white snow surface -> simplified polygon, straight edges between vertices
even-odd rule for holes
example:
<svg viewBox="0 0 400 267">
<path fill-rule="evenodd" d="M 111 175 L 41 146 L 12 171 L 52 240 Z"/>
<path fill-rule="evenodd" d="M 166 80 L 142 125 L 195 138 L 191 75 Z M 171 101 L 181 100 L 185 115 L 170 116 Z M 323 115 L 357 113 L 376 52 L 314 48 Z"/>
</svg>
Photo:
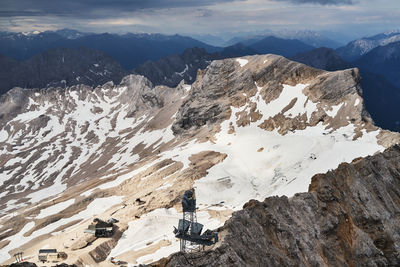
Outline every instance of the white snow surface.
<svg viewBox="0 0 400 267">
<path fill-rule="evenodd" d="M 214 142 L 201 143 L 193 141 L 162 154 L 161 159 L 171 158 L 184 164 L 184 168 L 188 168 L 190 155 L 207 150 L 216 151 L 228 155 L 225 160 L 209 169 L 205 177 L 195 181 L 194 185 L 198 207 L 209 207 L 201 209 L 201 214 L 208 214 L 207 210 L 240 210 L 245 203 L 251 199 L 264 200 L 267 196 L 278 195 L 285 195 L 290 197 L 299 192 L 307 192 L 312 176 L 318 173 L 323 173 L 336 168 L 341 162 L 351 162 L 354 158 L 371 155 L 378 151 L 383 151 L 384 147 L 377 144 L 378 131 L 368 133 L 363 129 L 363 136 L 353 141 L 355 126 L 351 124 L 333 131 L 321 123 L 313 127 L 309 127 L 282 135 L 276 130 L 269 132 L 258 127 L 264 120 L 281 112 L 292 100 L 297 99 L 295 105 L 283 115 L 290 118 L 306 113 L 308 121 L 313 112 L 317 110 L 317 105 L 305 96 L 302 92 L 307 84 L 299 84 L 295 86 L 284 85 L 280 97 L 266 105 L 260 94 L 262 88 L 257 86 L 258 93 L 249 99 L 257 104 L 257 108 L 263 115 L 263 119 L 244 127 L 236 127 L 237 113 L 248 109 L 248 105 L 238 108 L 231 107 L 232 111 L 230 119 L 223 122 Z M 143 248 L 145 243 L 165 239 L 170 240 L 171 244 L 154 253 L 138 259 L 138 263 L 144 263 L 147 259 L 156 260 L 179 250 L 178 244 L 171 234 L 172 226 L 176 226 L 180 215 L 168 210 L 159 210 L 154 214 L 150 213 L 143 217 L 130 223 L 125 239 L 121 239 L 110 255 L 115 257 L 126 252 Z M 212 228 L 205 215 L 205 220 L 200 215 L 198 221 L 205 224 L 205 228 Z M 333 109 L 330 113 L 334 117 L 343 103 Z M 228 134 L 231 122 L 235 127 L 235 133 Z"/>
<path fill-rule="evenodd" d="M 61 211 L 62 211 L 74 203 L 75 201 L 74 199 L 70 199 L 65 201 L 64 201 L 48 207 L 44 209 L 40 210 L 40 212 L 36 217 L 36 219 L 39 219 L 44 218 L 51 215 L 59 213 Z"/>
<path fill-rule="evenodd" d="M 94 199 L 87 207 L 86 209 L 68 218 L 64 218 L 57 221 L 35 231 L 29 236 L 24 236 L 24 234 L 34 227 L 35 223 L 33 221 L 26 224 L 20 232 L 14 235 L 9 237 L 4 240 L 10 240 L 10 243 L 1 250 L 0 255 L 0 262 L 3 262 L 7 260 L 12 256 L 7 252 L 9 251 L 22 246 L 37 237 L 54 232 L 57 228 L 73 221 L 78 220 L 85 220 L 91 218 L 96 215 L 104 212 L 113 206 L 118 204 L 122 202 L 123 196 L 110 196 L 112 197 L 100 198 Z"/>
<path fill-rule="evenodd" d="M 344 104 L 345 103 L 341 103 L 339 104 L 331 107 L 332 109 L 333 110 L 328 110 L 326 111 L 327 115 L 331 117 L 334 117 L 338 114 L 337 113 Z"/>
<path fill-rule="evenodd" d="M 241 65 L 239 66 L 244 67 L 248 62 L 248 60 L 247 59 L 237 58 L 236 61 Z"/>
<path fill-rule="evenodd" d="M 173 207 L 169 209 L 157 209 L 141 217 L 140 219 L 134 220 L 129 223 L 129 228 L 124 233 L 124 237 L 120 239 L 117 245 L 110 253 L 108 257 L 117 257 L 122 254 L 132 251 L 137 251 L 155 244 L 160 241 L 166 240 L 172 243 L 168 246 L 162 247 L 155 252 L 138 258 L 136 263 L 129 263 L 132 264 L 143 264 L 150 260 L 155 261 L 167 256 L 179 250 L 179 240 L 175 238 L 173 231 L 173 227 L 177 225 L 178 220 L 182 218 L 182 214 L 177 212 Z M 207 212 L 201 211 L 197 213 L 197 219 L 204 225 L 204 229 L 214 229 L 223 225 L 220 221 L 210 218 L 210 216 Z"/>
<path fill-rule="evenodd" d="M 29 105 L 33 110 L 20 114 L 11 121 L 11 135 L 4 129 L 0 129 L 0 142 L 11 144 L 17 143 L 22 135 L 22 129 L 16 132 L 12 131 L 13 124 L 28 123 L 42 115 L 48 116 L 49 120 L 45 127 L 39 128 L 38 132 L 28 132 L 20 146 L 7 154 L 16 154 L 21 151 L 29 151 L 28 155 L 22 158 L 14 156 L 3 165 L 11 170 L 0 174 L 0 185 L 21 171 L 20 166 L 34 156 L 38 149 L 32 149 L 45 144 L 41 151 L 39 159 L 35 159 L 34 163 L 23 168 L 22 179 L 19 183 L 17 192 L 22 192 L 30 188 L 35 191 L 27 195 L 31 203 L 38 202 L 46 198 L 62 193 L 67 187 L 63 180 L 69 169 L 73 169 L 71 176 L 78 173 L 82 164 L 92 163 L 101 158 L 105 153 L 103 146 L 109 138 L 117 138 L 121 141 L 116 145 L 119 149 L 108 162 L 113 165 L 108 171 L 122 172 L 125 167 L 136 162 L 139 157 L 131 152 L 137 145 L 141 143 L 147 146 L 154 145 L 155 149 L 164 142 L 168 142 L 174 138 L 172 131 L 168 128 L 150 132 L 139 131 L 133 138 L 125 138 L 129 133 L 120 136 L 120 132 L 140 127 L 152 118 L 148 115 L 137 119 L 128 117 L 128 104 L 121 105 L 118 99 L 126 90 L 127 86 L 119 86 L 110 90 L 104 90 L 82 98 L 77 91 L 67 90 L 64 96 L 59 96 L 61 103 L 55 102 L 37 102 L 33 99 L 29 98 Z M 95 133 L 97 142 L 87 142 L 86 135 L 91 132 Z M 51 185 L 43 188 L 43 183 L 51 176 L 55 177 Z M 62 110 L 66 111 L 62 119 L 52 113 Z M 73 158 L 73 149 L 80 149 L 79 157 Z M 45 168 L 37 169 L 39 162 L 47 162 Z M 49 159 L 54 156 L 56 151 L 66 150 L 59 155 L 55 159 Z M 12 184 L 7 187 L 5 192 L 16 186 Z M 101 112 L 93 112 L 97 107 Z M 0 154 L 3 154 L 4 149 L 0 148 Z M 115 94 L 111 97 L 107 97 L 109 93 Z M 76 124 L 75 129 L 71 128 L 72 124 Z M 86 126 L 86 131 L 81 133 Z"/>
</svg>

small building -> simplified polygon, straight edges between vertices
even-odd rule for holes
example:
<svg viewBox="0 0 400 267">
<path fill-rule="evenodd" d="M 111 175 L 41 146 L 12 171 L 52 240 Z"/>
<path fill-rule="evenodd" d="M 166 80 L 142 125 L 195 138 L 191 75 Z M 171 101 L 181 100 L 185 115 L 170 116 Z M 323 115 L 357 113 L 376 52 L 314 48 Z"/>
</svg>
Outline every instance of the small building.
<svg viewBox="0 0 400 267">
<path fill-rule="evenodd" d="M 61 260 L 61 258 L 58 252 L 57 253 L 57 249 L 41 249 L 40 248 L 38 257 L 39 261 L 43 262 L 57 262 Z"/>
<path fill-rule="evenodd" d="M 113 221 L 110 221 L 110 220 L 106 222 L 97 218 L 95 219 L 94 219 L 92 224 L 88 226 L 88 228 L 83 232 L 93 234 L 97 237 L 109 237 L 113 235 L 114 229 L 114 225 Z"/>
</svg>

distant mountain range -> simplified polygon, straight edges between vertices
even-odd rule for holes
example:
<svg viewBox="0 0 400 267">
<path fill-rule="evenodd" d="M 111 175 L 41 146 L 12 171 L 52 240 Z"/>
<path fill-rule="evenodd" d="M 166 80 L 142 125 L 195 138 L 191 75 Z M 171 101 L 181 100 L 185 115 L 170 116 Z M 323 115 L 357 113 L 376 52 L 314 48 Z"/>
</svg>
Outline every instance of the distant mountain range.
<svg viewBox="0 0 400 267">
<path fill-rule="evenodd" d="M 349 68 L 350 64 L 342 59 L 333 49 L 329 48 L 322 47 L 318 48 L 302 53 L 300 53 L 295 56 L 291 57 L 292 60 L 311 66 L 315 68 L 331 71 L 339 70 Z"/>
<path fill-rule="evenodd" d="M 358 67 L 363 70 L 379 74 L 385 77 L 385 78 L 396 86 L 400 88 L 400 41 L 390 43 L 384 46 L 379 46 L 373 49 L 360 58 L 354 62 L 354 65 Z"/>
<path fill-rule="evenodd" d="M 48 31 L 35 34 L 9 33 L 4 33 L 0 34 L 0 54 L 19 60 L 26 60 L 37 54 L 52 48 L 74 48 L 85 47 L 100 50 L 117 60 L 126 70 L 131 69 L 143 63 L 148 60 L 157 60 L 172 54 L 181 53 L 188 48 L 197 47 L 204 48 L 210 52 L 215 52 L 221 49 L 206 44 L 192 38 L 178 35 L 169 36 L 160 34 L 130 34 L 120 35 L 104 33 L 105 34 L 86 34 L 71 30 L 62 30 L 57 32 Z"/>
<path fill-rule="evenodd" d="M 363 95 L 367 109 L 377 124 L 382 127 L 393 130 L 400 131 L 400 77 L 400 42 L 394 42 L 384 46 L 379 46 L 373 49 L 362 56 L 358 60 L 348 63 L 340 58 L 334 50 L 325 48 L 321 48 L 299 54 L 291 58 L 294 60 L 316 68 L 328 70 L 338 70 L 353 67 L 359 68 L 361 72 L 361 84 L 363 91 Z"/>
<path fill-rule="evenodd" d="M 256 42 L 261 40 L 267 37 L 273 37 L 290 40 L 298 40 L 306 44 L 315 48 L 322 47 L 337 48 L 343 45 L 342 44 L 325 36 L 313 31 L 297 31 L 283 30 L 278 32 L 270 31 L 266 31 L 265 33 L 246 36 L 236 37 L 229 39 L 225 44 L 229 46 L 239 42 L 249 45 Z"/>
<path fill-rule="evenodd" d="M 266 37 L 249 46 L 239 43 L 223 48 L 212 47 L 191 38 L 177 35 L 169 36 L 158 34 L 128 34 L 122 35 L 83 33 L 74 30 L 64 29 L 53 32 L 13 33 L 0 33 L 0 52 L 2 56 L 0 64 L 3 68 L 0 71 L 0 93 L 3 93 L 16 86 L 28 88 L 56 86 L 65 87 L 80 83 L 92 86 L 101 85 L 110 80 L 118 83 L 123 76 L 129 73 L 134 73 L 144 75 L 156 85 L 164 85 L 175 87 L 183 79 L 189 83 L 193 82 L 199 69 L 203 69 L 213 60 L 248 55 L 273 53 L 288 57 L 314 48 L 297 40 L 289 40 L 273 37 Z M 106 66 L 98 62 L 107 62 Z"/>
<path fill-rule="evenodd" d="M 234 41 L 240 41 L 224 48 L 211 46 L 189 37 L 177 35 L 170 36 L 158 34 L 127 34 L 123 35 L 83 33 L 74 30 L 64 29 L 53 32 L 15 33 L 0 33 L 0 51 L 3 55 L 0 59 L 0 93 L 4 93 L 15 86 L 31 88 L 53 86 L 64 87 L 81 83 L 92 86 L 101 85 L 108 81 L 119 83 L 123 76 L 130 73 L 146 76 L 155 85 L 165 85 L 175 88 L 183 79 L 187 83 L 192 83 L 196 78 L 198 69 L 205 69 L 212 60 L 259 54 L 278 54 L 313 67 L 330 71 L 356 67 L 360 69 L 367 108 L 378 125 L 394 130 L 399 130 L 400 119 L 396 117 L 400 112 L 398 105 L 400 98 L 400 32 L 385 33 L 353 41 L 346 45 L 335 50 L 322 47 L 316 49 L 309 43 L 313 40 L 313 45 L 319 45 L 324 38 L 312 32 L 299 32 L 297 36 L 303 40 L 307 37 L 309 41 L 304 42 L 296 39 L 285 39 L 274 36 L 254 36 L 250 38 L 238 38 Z M 320 42 L 315 42 L 320 37 Z"/>
<path fill-rule="evenodd" d="M 0 55 L 0 94 L 4 93 L 13 87 L 32 88 L 59 87 L 65 87 L 80 84 L 84 84 L 92 86 L 102 85 L 107 82 L 112 81 L 119 84 L 123 76 L 128 74 L 116 60 L 102 52 L 97 50 L 82 47 L 80 48 L 55 48 L 36 55 L 25 61 L 18 61 L 11 58 Z"/>
<path fill-rule="evenodd" d="M 378 46 L 384 46 L 391 43 L 395 42 L 400 41 L 400 31 L 395 31 L 391 32 L 378 34 L 373 36 L 355 40 L 342 47 L 338 48 L 336 51 L 343 59 L 350 62 L 356 60 Z"/>
</svg>

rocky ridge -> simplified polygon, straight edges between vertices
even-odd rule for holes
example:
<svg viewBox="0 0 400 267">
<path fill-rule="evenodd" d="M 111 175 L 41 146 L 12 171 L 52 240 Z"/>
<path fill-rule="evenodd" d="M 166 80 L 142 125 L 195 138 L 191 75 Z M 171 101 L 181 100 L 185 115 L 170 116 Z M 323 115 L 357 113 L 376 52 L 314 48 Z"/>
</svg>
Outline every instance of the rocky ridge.
<svg viewBox="0 0 400 267">
<path fill-rule="evenodd" d="M 242 210 L 234 213 L 219 231 L 225 239 L 212 250 L 186 255 L 179 253 L 150 266 L 320 266 L 398 266 L 400 262 L 400 191 L 400 146 L 394 146 L 379 154 L 362 159 L 356 159 L 351 163 L 341 163 L 337 169 L 324 174 L 318 174 L 313 177 L 307 193 L 300 193 L 291 198 L 284 197 L 270 197 L 261 202 L 252 200 L 245 204 Z"/>
</svg>

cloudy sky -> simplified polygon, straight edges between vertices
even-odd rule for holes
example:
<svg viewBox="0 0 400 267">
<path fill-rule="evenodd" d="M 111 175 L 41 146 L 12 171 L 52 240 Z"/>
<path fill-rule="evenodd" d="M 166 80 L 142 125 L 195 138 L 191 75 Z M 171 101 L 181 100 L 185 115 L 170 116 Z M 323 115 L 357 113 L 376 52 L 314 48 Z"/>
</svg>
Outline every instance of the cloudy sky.
<svg viewBox="0 0 400 267">
<path fill-rule="evenodd" d="M 319 31 L 337 32 L 353 37 L 357 37 L 400 28 L 400 0 L 394 0 L 0 0 L 0 31 L 16 31 L 51 30 L 65 28 L 71 28 L 83 31 L 98 32 L 157 32 L 169 34 L 178 33 L 227 35 L 240 32 L 262 32 L 266 30 L 278 31 L 283 29 L 292 30 L 298 30 L 305 29 Z"/>
</svg>

